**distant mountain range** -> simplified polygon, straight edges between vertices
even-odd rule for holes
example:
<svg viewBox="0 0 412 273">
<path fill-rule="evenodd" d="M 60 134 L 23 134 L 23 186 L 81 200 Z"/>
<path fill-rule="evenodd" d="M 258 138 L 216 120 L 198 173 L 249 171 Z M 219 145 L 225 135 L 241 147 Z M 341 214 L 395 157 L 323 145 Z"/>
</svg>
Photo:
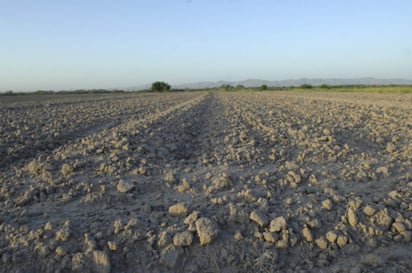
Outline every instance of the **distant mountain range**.
<svg viewBox="0 0 412 273">
<path fill-rule="evenodd" d="M 173 88 L 178 89 L 182 89 L 186 88 L 193 89 L 210 88 L 214 88 L 229 84 L 229 85 L 233 86 L 242 85 L 245 87 L 258 87 L 262 85 L 266 85 L 270 87 L 278 87 L 299 86 L 303 84 L 309 84 L 314 86 L 318 86 L 323 84 L 332 85 L 412 85 L 412 80 L 400 79 L 388 79 L 366 78 L 342 79 L 332 79 L 310 78 L 299 78 L 301 79 L 280 80 L 276 81 L 272 81 L 256 79 L 252 79 L 240 81 L 228 81 L 206 82 L 189 83 L 185 84 L 176 85 L 172 85 Z"/>
<path fill-rule="evenodd" d="M 257 79 L 251 79 L 240 81 L 213 81 L 178 84 L 169 83 L 173 89 L 198 89 L 217 88 L 223 85 L 229 85 L 233 86 L 242 85 L 245 87 L 258 87 L 262 85 L 266 85 L 269 87 L 280 87 L 299 86 L 303 84 L 309 84 L 315 86 L 319 86 L 323 84 L 332 85 L 412 85 L 412 80 L 402 79 L 380 79 L 369 77 L 361 78 L 344 79 L 334 78 L 327 79 L 317 78 L 304 78 L 272 81 Z M 128 90 L 137 90 L 150 89 L 150 84 L 145 85 L 126 88 Z"/>
</svg>

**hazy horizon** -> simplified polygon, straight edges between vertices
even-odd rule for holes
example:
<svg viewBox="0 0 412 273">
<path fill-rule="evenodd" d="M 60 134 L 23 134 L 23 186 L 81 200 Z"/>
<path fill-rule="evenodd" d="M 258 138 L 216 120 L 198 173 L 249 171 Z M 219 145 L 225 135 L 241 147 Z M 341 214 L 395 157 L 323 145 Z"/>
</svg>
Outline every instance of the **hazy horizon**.
<svg viewBox="0 0 412 273">
<path fill-rule="evenodd" d="M 105 88 L 123 88 L 148 84 L 157 80 L 167 81 L 173 85 L 196 82 L 223 81 L 240 81 L 249 79 L 282 80 L 305 78 L 354 78 L 401 79 L 412 80 L 412 37 L 408 34 L 412 28 L 412 1 L 346 1 L 338 3 L 329 1 L 303 1 L 191 0 L 123 1 L 119 2 L 90 0 L 86 1 L 27 1 L 9 1 L 0 3 L 1 35 L 0 90 L 59 90 Z"/>
</svg>

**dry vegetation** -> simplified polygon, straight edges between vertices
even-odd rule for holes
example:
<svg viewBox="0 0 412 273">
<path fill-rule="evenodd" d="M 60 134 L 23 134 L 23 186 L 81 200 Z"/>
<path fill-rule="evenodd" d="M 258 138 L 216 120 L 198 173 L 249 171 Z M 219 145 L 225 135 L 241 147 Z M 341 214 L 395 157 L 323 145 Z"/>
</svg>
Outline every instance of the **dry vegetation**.
<svg viewBox="0 0 412 273">
<path fill-rule="evenodd" d="M 412 272 L 412 94 L 306 93 L 280 92 L 244 93 L 188 93 L 124 94 L 97 96 L 52 96 L 43 99 L 0 102 L 0 272 L 315 272 Z"/>
</svg>

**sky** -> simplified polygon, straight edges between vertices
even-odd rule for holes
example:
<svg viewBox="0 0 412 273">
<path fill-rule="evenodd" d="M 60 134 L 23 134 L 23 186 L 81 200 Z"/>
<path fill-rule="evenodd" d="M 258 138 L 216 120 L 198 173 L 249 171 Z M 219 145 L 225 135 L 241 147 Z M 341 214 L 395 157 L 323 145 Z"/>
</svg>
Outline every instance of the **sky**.
<svg viewBox="0 0 412 273">
<path fill-rule="evenodd" d="M 226 0 L 64 0 L 0 0 L 0 90 L 28 91 L 33 90 L 58 90 L 108 88 L 125 88 L 145 85 L 158 80 L 165 81 L 172 85 L 192 82 L 225 80 L 236 81 L 249 79 L 280 80 L 303 78 L 359 78 L 364 77 L 412 79 L 412 1 L 408 0 Z"/>
</svg>

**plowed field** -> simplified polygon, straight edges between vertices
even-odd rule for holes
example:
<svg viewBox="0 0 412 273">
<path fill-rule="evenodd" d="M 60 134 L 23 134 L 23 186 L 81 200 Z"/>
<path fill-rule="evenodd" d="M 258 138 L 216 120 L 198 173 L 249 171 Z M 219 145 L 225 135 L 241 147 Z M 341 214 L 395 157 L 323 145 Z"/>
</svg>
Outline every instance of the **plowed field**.
<svg viewBox="0 0 412 273">
<path fill-rule="evenodd" d="M 135 94 L 32 96 L 0 98 L 0 272 L 312 272 L 412 272 L 412 94 L 316 93 L 270 92 L 248 93 L 233 92 L 223 93 L 184 92 L 159 94 L 149 93 Z"/>
</svg>

